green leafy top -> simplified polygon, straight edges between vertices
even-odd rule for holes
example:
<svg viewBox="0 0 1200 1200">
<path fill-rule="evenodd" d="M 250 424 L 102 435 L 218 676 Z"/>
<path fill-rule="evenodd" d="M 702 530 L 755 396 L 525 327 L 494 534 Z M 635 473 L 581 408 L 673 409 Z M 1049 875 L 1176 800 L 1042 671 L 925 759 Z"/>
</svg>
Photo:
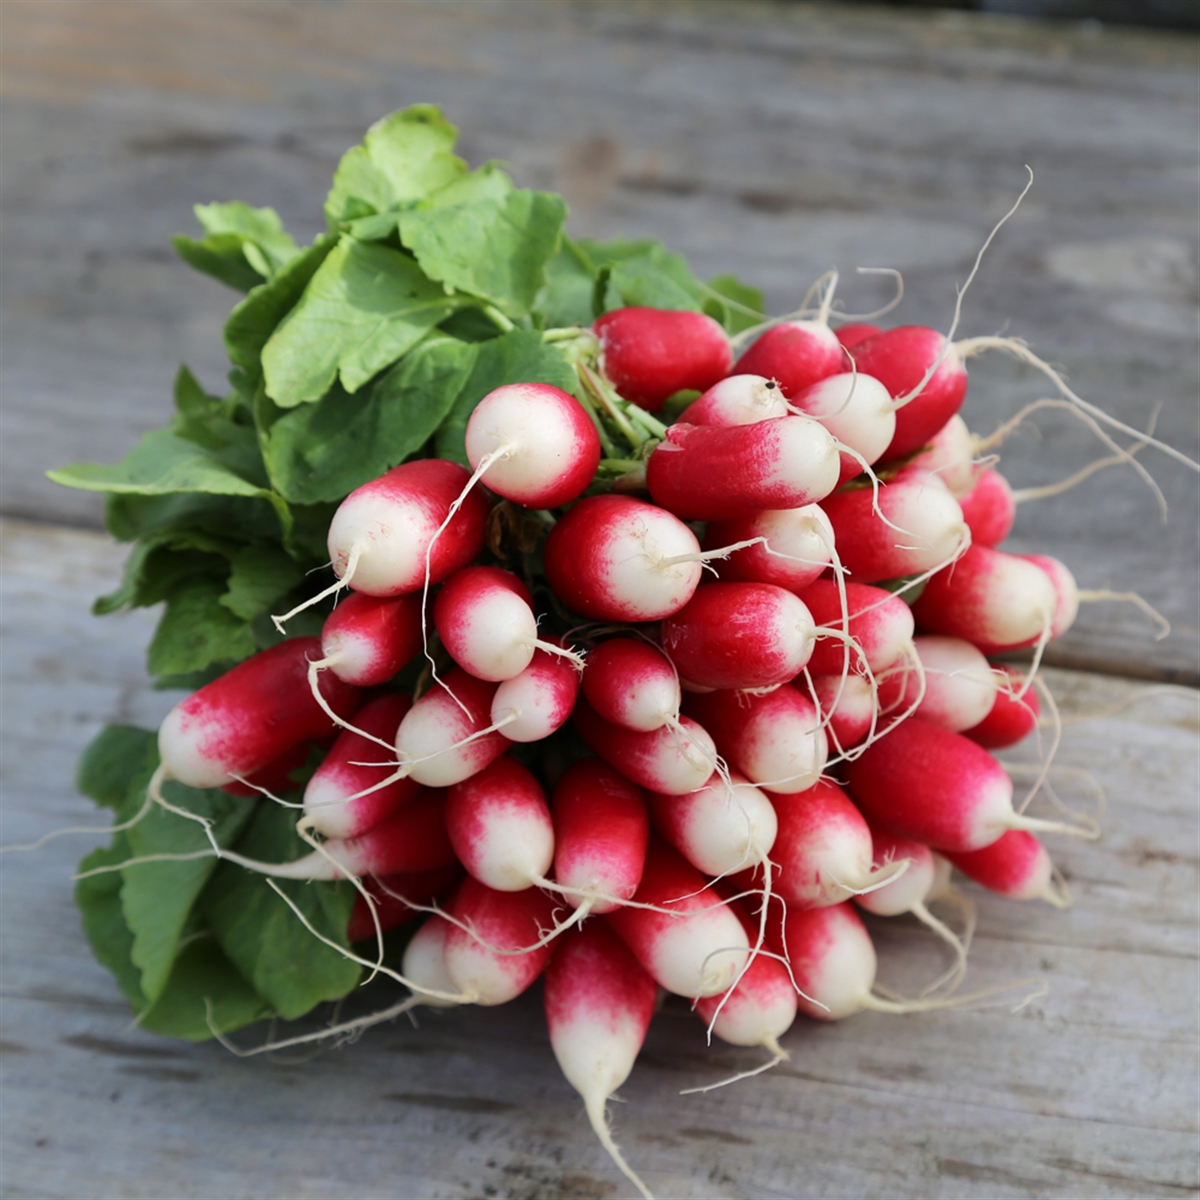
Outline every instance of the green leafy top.
<svg viewBox="0 0 1200 1200">
<path fill-rule="evenodd" d="M 497 163 L 471 170 L 453 151 L 457 131 L 433 106 L 415 106 L 382 119 L 341 159 L 324 205 L 327 231 L 299 248 L 271 209 L 230 202 L 195 206 L 203 237 L 173 239 L 187 263 L 245 293 L 230 313 L 223 335 L 231 366 L 227 395 L 210 395 L 185 367 L 175 380 L 175 414 L 167 428 L 146 434 L 119 465 L 76 464 L 49 473 L 58 484 L 106 493 L 106 521 L 115 538 L 134 543 L 119 587 L 96 602 L 95 612 L 162 603 L 162 616 L 148 651 L 148 669 L 162 687 L 196 687 L 279 638 L 268 616 L 297 604 L 324 586 L 325 533 L 334 508 L 352 490 L 411 457 L 433 454 L 464 463 L 465 423 L 482 396 L 506 382 L 545 381 L 584 398 L 574 364 L 591 336 L 580 330 L 609 308 L 634 304 L 703 310 L 735 332 L 760 319 L 761 296 L 729 276 L 700 283 L 682 258 L 652 241 L 574 242 L 563 233 L 567 205 L 555 194 L 517 188 Z M 209 857 L 131 864 L 135 855 L 192 853 L 208 845 L 199 823 L 157 808 L 82 864 L 105 871 L 80 880 L 77 896 L 89 939 L 148 1028 L 195 1039 L 272 1014 L 293 1017 L 354 987 L 360 968 L 310 935 L 262 878 Z M 214 838 L 250 857 L 280 861 L 300 853 L 290 810 L 171 784 L 171 803 L 209 821 Z M 152 733 L 118 725 L 102 732 L 80 762 L 79 787 L 126 822 L 141 810 L 157 756 Z M 353 894 L 348 885 L 285 886 L 314 928 L 343 945 Z M 322 615 L 317 609 L 289 628 L 291 634 L 318 631 Z"/>
</svg>

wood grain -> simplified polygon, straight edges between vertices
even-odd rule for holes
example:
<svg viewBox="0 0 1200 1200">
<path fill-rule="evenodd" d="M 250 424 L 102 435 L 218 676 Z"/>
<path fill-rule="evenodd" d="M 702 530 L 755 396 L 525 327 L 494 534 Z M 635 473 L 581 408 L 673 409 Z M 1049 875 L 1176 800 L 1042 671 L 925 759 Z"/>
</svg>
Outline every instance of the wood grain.
<svg viewBox="0 0 1200 1200">
<path fill-rule="evenodd" d="M 852 274 L 857 265 L 901 268 L 909 293 L 895 320 L 945 326 L 975 250 L 1034 168 L 1036 188 L 996 244 L 968 298 L 961 333 L 1012 332 L 1067 369 L 1081 393 L 1141 429 L 1160 403 L 1159 434 L 1192 456 L 1200 455 L 1196 321 L 1196 37 L 1006 19 L 799 4 L 473 0 L 456 3 L 44 3 L 8 0 L 3 12 L 4 175 L 2 512 L 95 525 L 97 498 L 51 487 L 41 472 L 71 460 L 113 461 L 167 415 L 170 378 L 184 359 L 215 389 L 226 371 L 218 330 L 235 295 L 175 261 L 168 236 L 192 229 L 191 202 L 233 198 L 275 206 L 298 237 L 312 237 L 336 156 L 382 113 L 416 100 L 438 100 L 461 127 L 469 159 L 508 159 L 520 183 L 565 191 L 576 234 L 657 236 L 686 253 L 704 274 L 734 270 L 765 289 L 775 312 L 795 306 L 811 279 L 837 264 L 849 309 L 873 309 L 888 293 L 882 280 Z M 1137 588 L 1175 623 L 1171 639 L 1155 645 L 1150 625 L 1128 605 L 1091 605 L 1056 653 L 1065 664 L 1200 679 L 1195 476 L 1171 461 L 1145 454 L 1174 514 L 1162 529 L 1151 494 L 1128 470 L 1110 470 L 1069 495 L 1022 509 L 1014 544 L 1068 559 L 1085 587 Z M 1005 446 L 1004 468 L 1020 486 L 1064 477 L 1103 452 L 1079 424 L 1052 415 Z M 983 432 L 1047 389 L 1029 370 L 980 358 L 965 414 Z"/>
<path fill-rule="evenodd" d="M 1077 901 L 1067 912 L 975 893 L 982 914 L 968 986 L 981 988 L 1041 976 L 1049 993 L 1014 1015 L 1006 1007 L 898 1017 L 867 1013 L 839 1024 L 799 1023 L 785 1039 L 793 1059 L 770 1075 L 701 1097 L 676 1093 L 758 1063 L 757 1052 L 704 1044 L 702 1027 L 681 1002 L 667 1003 L 614 1113 L 619 1140 L 660 1197 L 1165 1197 L 1195 1193 L 1197 916 L 1196 693 L 1057 670 L 1048 676 L 1070 718 L 1106 713 L 1067 727 L 1059 764 L 1092 772 L 1110 800 L 1102 842 L 1050 839 Z M 559 1075 L 545 1039 L 537 994 L 500 1008 L 425 1015 L 418 1024 L 373 1029 L 356 1045 L 310 1059 L 236 1060 L 215 1045 L 187 1046 L 135 1030 L 114 984 L 88 954 L 69 895 L 72 864 L 97 837 L 67 837 L 33 854 L 6 855 L 0 885 L 0 1061 L 5 1119 L 0 1127 L 0 1194 L 13 1197 L 507 1197 L 524 1200 L 630 1194 L 589 1133 L 579 1100 Z M 23 842 L 69 824 L 97 824 L 97 813 L 72 792 L 72 764 L 81 746 L 104 721 L 156 722 L 176 697 L 147 690 L 140 660 L 151 626 L 146 613 L 91 619 L 86 599 L 115 580 L 119 555 L 101 535 L 9 521 L 0 524 L 6 652 L 3 681 L 5 783 L 0 843 Z M 884 983 L 913 991 L 945 965 L 939 946 L 913 922 L 873 920 Z M 366 1012 L 395 998 L 386 986 L 351 998 L 346 1011 Z M 1061 776 L 1062 797 L 1082 807 L 1092 795 L 1079 779 Z M 238 1035 L 248 1045 L 267 1034 L 265 1027 Z"/>
</svg>

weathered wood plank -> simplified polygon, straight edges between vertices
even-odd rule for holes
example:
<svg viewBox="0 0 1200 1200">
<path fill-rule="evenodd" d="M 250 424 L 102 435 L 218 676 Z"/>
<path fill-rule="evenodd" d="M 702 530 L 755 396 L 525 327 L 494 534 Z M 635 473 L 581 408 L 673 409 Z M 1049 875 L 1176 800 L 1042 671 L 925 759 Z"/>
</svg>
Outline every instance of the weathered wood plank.
<svg viewBox="0 0 1200 1200">
<path fill-rule="evenodd" d="M 704 1044 L 701 1026 L 680 1002 L 667 1004 L 614 1113 L 621 1142 L 658 1195 L 683 1197 L 954 1197 L 1178 1196 L 1195 1188 L 1197 920 L 1196 694 L 1060 671 L 1048 676 L 1068 716 L 1123 709 L 1067 728 L 1060 763 L 1093 772 L 1111 798 L 1102 842 L 1051 840 L 1077 901 L 1065 912 L 983 896 L 969 986 L 982 988 L 1040 975 L 1050 991 L 1018 1014 L 999 1008 L 898 1018 L 868 1013 L 835 1026 L 804 1022 L 787 1035 L 792 1061 L 770 1075 L 704 1096 L 679 1097 L 676 1092 L 756 1064 L 757 1053 Z M 89 838 L 71 837 L 3 860 L 0 1029 L 5 1121 L 0 1129 L 0 1190 L 10 1196 L 243 1197 L 597 1197 L 629 1194 L 589 1132 L 577 1099 L 558 1073 L 546 1043 L 537 995 L 497 1009 L 423 1015 L 419 1025 L 372 1029 L 359 1044 L 306 1061 L 235 1060 L 218 1047 L 177 1044 L 133 1029 L 115 985 L 88 954 L 70 899 L 69 873 Z M 4 722 L 5 783 L 0 842 L 25 841 L 65 825 L 104 823 L 71 789 L 72 763 L 84 741 L 106 720 L 154 724 L 175 697 L 147 690 L 140 663 L 151 615 L 87 616 L 87 597 L 112 585 L 119 555 L 100 535 L 3 522 Z M 883 981 L 912 991 L 945 965 L 939 946 L 913 922 L 875 920 Z M 394 998 L 387 986 L 350 1000 L 347 1011 L 365 1012 Z M 1064 798 L 1085 804 L 1088 790 L 1069 776 L 1061 780 Z"/>
<path fill-rule="evenodd" d="M 963 334 L 1011 330 L 1066 367 L 1082 393 L 1140 428 L 1161 402 L 1160 434 L 1195 457 L 1200 449 L 1196 344 L 1196 41 L 1193 36 L 1038 24 L 1015 19 L 807 5 L 553 2 L 356 4 L 6 4 L 3 287 L 3 512 L 95 524 L 97 498 L 50 487 L 40 472 L 72 459 L 114 460 L 167 414 L 170 376 L 184 359 L 214 388 L 225 372 L 218 329 L 234 295 L 173 261 L 168 235 L 192 228 L 191 202 L 234 197 L 276 206 L 297 235 L 312 236 L 335 158 L 379 114 L 415 100 L 440 100 L 462 128 L 470 159 L 507 158 L 521 182 L 565 191 L 577 234 L 661 236 L 707 273 L 733 269 L 765 288 L 776 312 L 794 305 L 812 278 L 838 264 L 848 306 L 871 309 L 887 294 L 880 280 L 852 276 L 856 264 L 902 268 L 909 295 L 897 319 L 945 326 L 973 253 L 1033 167 L 1038 181 L 1021 214 L 1004 231 L 966 303 Z M 1014 545 L 1067 558 L 1086 587 L 1138 588 L 1176 623 L 1175 635 L 1156 646 L 1142 617 L 1124 606 L 1092 605 L 1056 652 L 1060 662 L 1195 676 L 1200 669 L 1194 475 L 1147 454 L 1175 514 L 1164 531 L 1145 487 L 1128 471 L 1109 471 L 1070 495 L 1022 510 Z M 1006 447 L 1005 467 L 1020 486 L 1066 476 L 1099 453 L 1091 436 L 1067 418 L 1047 417 L 1041 442 L 1026 434 Z M 1029 371 L 980 359 L 965 415 L 983 432 L 1047 389 Z"/>
</svg>

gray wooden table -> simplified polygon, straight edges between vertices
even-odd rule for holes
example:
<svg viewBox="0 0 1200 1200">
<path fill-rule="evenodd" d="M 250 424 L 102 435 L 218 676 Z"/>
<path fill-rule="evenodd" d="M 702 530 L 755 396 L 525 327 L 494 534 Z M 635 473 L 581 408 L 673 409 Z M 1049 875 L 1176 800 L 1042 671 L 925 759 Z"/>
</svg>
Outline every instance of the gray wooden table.
<svg viewBox="0 0 1200 1200">
<path fill-rule="evenodd" d="M 974 251 L 1034 166 L 1035 191 L 998 241 L 965 306 L 964 334 L 1010 329 L 1068 368 L 1080 392 L 1139 427 L 1160 402 L 1159 433 L 1195 457 L 1200 449 L 1196 324 L 1196 38 L 963 16 L 749 3 L 6 4 L 0 16 L 4 60 L 2 300 L 3 778 L 2 843 L 95 819 L 71 788 L 73 757 L 102 722 L 155 723 L 176 697 L 146 689 L 141 659 L 154 614 L 89 618 L 86 603 L 113 580 L 121 554 L 98 533 L 94 498 L 49 487 L 40 472 L 70 459 L 113 460 L 166 416 L 170 378 L 182 358 L 215 388 L 224 369 L 218 329 L 234 295 L 176 263 L 167 237 L 190 229 L 192 201 L 235 198 L 275 206 L 299 237 L 311 236 L 335 157 L 379 114 L 415 100 L 438 100 L 461 127 L 468 158 L 507 158 L 520 182 L 566 192 L 575 233 L 661 236 L 708 273 L 736 269 L 785 310 L 819 272 L 838 264 L 847 306 L 871 308 L 884 290 L 855 265 L 900 267 L 909 290 L 898 320 L 945 325 Z M 1069 726 L 1060 761 L 1102 779 L 1110 800 L 1103 841 L 1051 843 L 1077 898 L 1068 912 L 983 897 L 971 978 L 979 987 L 1040 974 L 1050 993 L 1015 1016 L 1004 1009 L 797 1026 L 787 1038 L 793 1061 L 768 1076 L 699 1098 L 675 1093 L 755 1063 L 754 1053 L 704 1046 L 700 1025 L 683 1007 L 666 1007 L 615 1112 L 618 1138 L 660 1196 L 1159 1196 L 1197 1188 L 1197 697 L 1154 682 L 1200 678 L 1195 476 L 1146 455 L 1173 507 L 1164 529 L 1146 490 L 1127 472 L 1107 471 L 1068 496 L 1021 509 L 1014 544 L 1062 556 L 1086 586 L 1135 587 L 1174 621 L 1172 638 L 1155 644 L 1139 615 L 1118 605 L 1089 606 L 1048 676 L 1068 714 L 1094 718 Z M 547 1048 L 536 996 L 497 1010 L 452 1012 L 373 1031 L 357 1045 L 304 1062 L 236 1061 L 218 1047 L 179 1045 L 135 1030 L 113 983 L 88 955 L 70 900 L 69 872 L 91 837 L 0 860 L 0 1192 L 9 1197 L 625 1196 Z M 1009 445 L 1003 468 L 1021 485 L 1065 476 L 1098 453 L 1079 428 L 1055 419 Z M 967 420 L 984 431 L 1045 390 L 1028 372 L 985 360 L 973 365 Z M 875 921 L 884 980 L 903 989 L 936 972 L 941 951 L 914 923 Z M 389 995 L 354 999 L 359 1012 Z"/>
</svg>

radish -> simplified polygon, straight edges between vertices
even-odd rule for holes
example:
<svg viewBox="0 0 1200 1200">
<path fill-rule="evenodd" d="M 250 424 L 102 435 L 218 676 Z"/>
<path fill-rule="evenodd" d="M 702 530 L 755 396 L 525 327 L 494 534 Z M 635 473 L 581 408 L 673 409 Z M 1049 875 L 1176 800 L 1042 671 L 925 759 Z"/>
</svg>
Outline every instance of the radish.
<svg viewBox="0 0 1200 1200">
<path fill-rule="evenodd" d="M 871 825 L 870 832 L 873 849 L 873 864 L 877 869 L 895 861 L 908 860 L 908 869 L 882 886 L 854 897 L 855 903 L 861 908 L 878 916 L 888 917 L 911 913 L 951 946 L 956 956 L 956 963 L 947 975 L 925 990 L 925 994 L 947 983 L 956 987 L 965 973 L 967 948 L 964 941 L 929 911 L 927 904 L 936 899 L 952 900 L 962 907 L 967 917 L 967 939 L 973 930 L 973 907 L 947 886 L 949 880 L 939 880 L 936 856 L 927 846 L 895 834 L 877 825 Z"/>
<path fill-rule="evenodd" d="M 760 863 L 769 855 L 776 840 L 778 825 L 776 812 L 767 796 L 738 773 L 731 773 L 726 780 L 715 772 L 703 788 L 683 796 L 648 792 L 647 801 L 651 822 L 656 832 L 682 854 L 691 865 L 709 876 L 723 876 Z"/>
<path fill-rule="evenodd" d="M 549 944 L 529 948 L 539 942 L 543 928 L 553 925 L 554 902 L 535 887 L 513 892 L 496 891 L 468 875 L 445 909 L 451 926 L 445 933 L 444 968 L 454 988 L 475 1004 L 491 1007 L 514 999 L 532 985 L 545 968 L 553 949 Z"/>
<path fill-rule="evenodd" d="M 1049 635 L 1051 639 L 1062 636 L 1073 624 L 1077 616 L 1080 602 L 1083 598 L 1069 569 L 1059 560 L 1045 555 L 1020 555 L 1021 559 L 1042 569 L 1050 580 L 1054 589 L 1056 600 L 1051 621 Z"/>
<path fill-rule="evenodd" d="M 591 326 L 601 346 L 601 363 L 605 374 L 623 397 L 652 412 L 658 410 L 672 394 L 682 390 L 704 391 L 729 374 L 733 356 L 726 333 L 716 321 L 700 312 L 632 306 L 605 313 Z"/>
<path fill-rule="evenodd" d="M 751 945 L 735 912 L 710 888 L 708 880 L 664 842 L 650 839 L 643 878 L 634 899 L 635 905 L 616 909 L 604 917 L 649 975 L 661 986 L 678 995 L 693 997 L 716 995 L 728 989 L 746 961 Z"/>
<path fill-rule="evenodd" d="M 421 598 L 415 594 L 398 597 L 378 597 L 352 591 L 324 621 L 321 637 L 321 659 L 314 664 L 318 668 L 330 670 L 342 680 L 360 687 L 378 686 L 388 681 L 421 650 Z"/>
<path fill-rule="evenodd" d="M 612 767 L 598 759 L 588 757 L 573 764 L 560 779 L 553 793 L 552 816 L 555 837 L 554 876 L 571 904 L 591 899 L 591 911 L 597 913 L 611 912 L 621 901 L 633 898 L 642 877 L 650 827 L 643 792 Z"/>
<path fill-rule="evenodd" d="M 739 374 L 751 373 L 778 381 L 787 397 L 795 396 L 814 383 L 842 370 L 845 360 L 842 346 L 828 324 L 816 321 L 790 321 L 775 325 L 760 336 L 737 361 L 735 368 Z"/>
<path fill-rule="evenodd" d="M 637 638 L 619 637 L 603 642 L 589 653 L 582 678 L 582 690 L 586 699 L 598 716 L 610 723 L 633 731 L 652 732 L 669 723 L 678 721 L 681 692 L 678 674 L 670 659 L 649 642 Z"/>
<path fill-rule="evenodd" d="M 805 792 L 770 797 L 779 821 L 772 857 L 778 868 L 773 885 L 790 909 L 835 905 L 898 876 L 905 868 L 893 862 L 874 870 L 872 842 L 867 823 L 845 792 L 829 779 L 822 778 Z"/>
<path fill-rule="evenodd" d="M 922 573 L 953 563 L 970 545 L 970 532 L 963 519 L 958 503 L 945 487 L 934 479 L 902 476 L 879 488 L 878 504 L 884 520 L 876 512 L 871 488 L 851 488 L 827 497 L 822 506 L 833 528 L 843 565 L 857 583 L 869 583 Z"/>
<path fill-rule="evenodd" d="M 1053 581 L 1037 563 L 982 546 L 971 546 L 952 567 L 933 574 L 912 609 L 919 626 L 929 632 L 965 638 L 987 655 L 1032 645 L 1051 631 L 1059 604 Z"/>
<path fill-rule="evenodd" d="M 812 787 L 823 771 L 827 755 L 827 743 L 812 702 L 791 685 L 786 684 L 764 695 L 719 690 L 706 695 L 690 694 L 685 699 L 684 709 L 713 731 L 719 753 L 751 782 L 760 787 L 783 794 L 800 792 Z"/>
<path fill-rule="evenodd" d="M 751 424 L 764 420 L 788 415 L 789 409 L 778 382 L 756 375 L 731 375 L 715 384 L 683 411 L 678 420 L 691 425 L 724 426 Z"/>
<path fill-rule="evenodd" d="M 998 677 L 984 655 L 969 642 L 960 638 L 927 635 L 913 638 L 913 646 L 920 664 L 896 666 L 879 679 L 879 702 L 886 711 L 896 711 L 914 705 L 917 715 L 958 732 L 971 728 L 983 720 L 994 705 L 998 689 Z"/>
<path fill-rule="evenodd" d="M 834 545 L 833 529 L 819 505 L 811 504 L 794 508 L 765 510 L 747 517 L 709 523 L 703 545 L 706 551 L 714 551 L 739 543 L 758 542 L 732 551 L 715 564 L 721 580 L 770 583 L 798 593 L 814 582 L 830 564 Z"/>
<path fill-rule="evenodd" d="M 877 719 L 879 705 L 875 689 L 868 680 L 857 674 L 848 674 L 844 678 L 840 675 L 812 676 L 811 691 L 822 719 L 827 721 L 826 731 L 839 753 L 853 749 L 867 739 Z"/>
<path fill-rule="evenodd" d="M 477 476 L 494 492 L 525 507 L 543 509 L 556 508 L 577 498 L 590 485 L 601 456 L 600 439 L 589 415 L 575 398 L 552 385 L 540 383 L 513 383 L 494 389 L 479 402 L 468 420 L 465 433 L 465 452 Z"/>
<path fill-rule="evenodd" d="M 569 717 L 579 692 L 580 676 L 574 661 L 538 647 L 528 666 L 519 674 L 501 683 L 493 697 L 490 713 L 493 725 L 503 728 L 503 735 L 508 740 L 525 743 L 546 739 L 564 724 Z"/>
<path fill-rule="evenodd" d="M 835 336 L 843 347 L 850 348 L 865 340 L 882 332 L 880 327 L 867 323 L 851 323 L 841 326 L 835 330 Z"/>
<path fill-rule="evenodd" d="M 858 371 L 878 379 L 896 402 L 896 431 L 883 456 L 888 460 L 904 457 L 921 448 L 957 413 L 965 398 L 967 387 L 967 373 L 959 352 L 939 331 L 919 326 L 904 326 L 887 330 L 854 345 L 853 355 Z"/>
<path fill-rule="evenodd" d="M 962 417 L 955 413 L 930 439 L 926 447 L 905 465 L 904 472 L 935 475 L 959 501 L 973 490 L 980 473 L 974 461 L 975 441 Z"/>
<path fill-rule="evenodd" d="M 996 547 L 1009 535 L 1015 519 L 1016 503 L 1014 493 L 1002 475 L 992 467 L 979 474 L 974 487 L 959 500 L 964 519 L 971 531 L 973 544 L 989 547 Z"/>
<path fill-rule="evenodd" d="M 347 930 L 347 938 L 352 942 L 375 938 L 380 930 L 387 932 L 420 915 L 421 909 L 429 906 L 452 890 L 462 877 L 463 871 L 458 863 L 451 864 L 425 872 L 392 875 L 365 881 L 365 888 L 371 899 L 370 903 L 360 892 L 356 897 Z"/>
<path fill-rule="evenodd" d="M 497 684 L 476 679 L 461 668 L 456 668 L 417 701 L 401 722 L 394 739 L 401 772 L 428 787 L 445 787 L 461 781 L 490 764 L 509 748 L 510 742 L 488 724 Z"/>
<path fill-rule="evenodd" d="M 341 585 L 373 596 L 386 597 L 406 594 L 439 582 L 473 560 L 483 549 L 489 505 L 479 492 L 463 490 L 470 481 L 469 473 L 460 465 L 435 458 L 404 463 L 353 491 L 341 504 L 331 520 L 327 547 Z"/>
<path fill-rule="evenodd" d="M 646 484 L 655 503 L 686 520 L 720 520 L 750 516 L 764 509 L 793 508 L 823 499 L 837 486 L 840 464 L 837 444 L 823 425 L 807 416 L 784 416 L 751 424 L 723 427 L 674 424 L 650 456 L 646 466 Z"/>
<path fill-rule="evenodd" d="M 402 693 L 394 693 L 377 698 L 360 711 L 357 717 L 359 731 L 344 730 L 309 781 L 304 794 L 305 827 L 330 838 L 349 838 L 358 836 L 378 824 L 424 789 L 415 779 L 398 777 L 391 763 L 371 764 L 381 756 L 376 744 L 380 740 L 392 741 L 403 718 L 413 705 L 411 697 Z"/>
<path fill-rule="evenodd" d="M 659 620 L 677 611 L 690 599 L 699 582 L 702 569 L 699 543 L 691 530 L 676 517 L 657 506 L 625 496 L 605 495 L 582 499 L 553 527 L 544 547 L 544 567 L 552 590 L 567 607 L 583 616 L 601 620 L 641 622 Z"/>
<path fill-rule="evenodd" d="M 441 588 L 434 605 L 434 624 L 444 645 L 456 663 L 476 678 L 496 682 L 514 678 L 530 664 L 536 649 L 573 658 L 570 652 L 537 637 L 537 622 L 532 609 L 532 596 L 523 582 L 510 572 L 491 566 L 475 566 L 458 570 Z"/>
<path fill-rule="evenodd" d="M 445 952 L 446 938 L 454 926 L 440 917 L 434 916 L 419 927 L 405 948 L 401 970 L 409 985 L 420 998 L 420 1003 L 432 1007 L 451 1007 L 457 1004 L 471 1002 L 470 997 L 451 998 L 459 991 L 445 967 Z"/>
<path fill-rule="evenodd" d="M 564 936 L 547 968 L 544 992 L 545 1013 L 553 1052 L 568 1082 L 582 1095 L 593 1130 L 620 1170 L 648 1200 L 654 1198 L 626 1162 L 612 1139 L 605 1112 L 606 1101 L 628 1077 L 646 1037 L 657 999 L 657 986 L 617 936 L 599 921 Z"/>
<path fill-rule="evenodd" d="M 1015 745 L 1037 729 L 1041 709 L 1036 690 L 1023 688 L 1024 677 L 1021 671 L 1013 667 L 1001 664 L 993 666 L 993 670 L 1003 674 L 1005 679 L 997 689 L 994 701 L 988 713 L 979 723 L 962 731 L 965 737 L 988 749 L 997 749 Z"/>
<path fill-rule="evenodd" d="M 876 674 L 895 664 L 911 643 L 915 626 L 911 608 L 899 597 L 883 589 L 854 582 L 845 582 L 850 637 L 870 670 Z M 843 613 L 838 585 L 835 580 L 818 580 L 799 593 L 819 628 L 841 632 Z M 807 665 L 811 673 L 823 675 L 841 674 L 845 659 L 845 647 L 832 640 L 819 640 Z M 852 654 L 851 663 L 855 665 L 857 656 Z"/>
<path fill-rule="evenodd" d="M 687 717 L 682 718 L 676 727 L 666 724 L 651 732 L 638 732 L 610 724 L 599 717 L 582 698 L 577 704 L 572 716 L 573 727 L 583 740 L 593 751 L 639 786 L 670 794 L 682 794 L 694 791 L 706 783 L 716 764 L 716 752 L 712 739 L 701 725 Z"/>
<path fill-rule="evenodd" d="M 162 722 L 157 738 L 161 762 L 157 779 L 175 779 L 191 788 L 219 787 L 260 770 L 299 743 L 329 734 L 335 727 L 307 686 L 309 659 L 319 656 L 320 644 L 316 637 L 289 639 L 248 658 L 176 705 Z M 352 716 L 361 702 L 361 691 L 335 677 L 321 680 L 321 692 L 330 708 L 343 719 Z"/>
<path fill-rule="evenodd" d="M 700 586 L 684 607 L 664 620 L 662 627 L 662 647 L 681 673 L 694 682 L 716 688 L 748 689 L 773 686 L 794 679 L 809 660 L 815 644 L 815 627 L 808 609 L 792 592 L 768 583 L 717 582 Z"/>
<path fill-rule="evenodd" d="M 306 764 L 315 746 L 327 750 L 334 740 L 330 737 L 319 742 L 300 742 L 260 769 L 242 778 L 236 779 L 221 786 L 221 790 L 231 795 L 245 797 L 256 797 L 266 793 L 277 795 L 296 789 L 298 785 L 292 780 L 291 776 Z"/>
<path fill-rule="evenodd" d="M 872 464 L 880 458 L 892 440 L 896 423 L 896 415 L 891 398 L 883 384 L 868 374 L 847 372 L 832 375 L 813 384 L 791 397 L 792 410 L 798 410 L 821 422 L 837 441 L 855 451 L 856 455 L 841 451 L 839 484 L 863 473 L 863 463 Z"/>
<path fill-rule="evenodd" d="M 943 852 L 963 852 L 984 848 L 1010 829 L 1081 832 L 1070 827 L 1017 814 L 1012 809 L 1013 784 L 1009 776 L 988 752 L 958 733 L 915 716 L 893 726 L 846 767 L 851 795 L 870 821 Z"/>
<path fill-rule="evenodd" d="M 994 892 L 1019 900 L 1041 899 L 1061 909 L 1070 903 L 1070 895 L 1061 879 L 1056 880 L 1053 864 L 1045 848 L 1033 834 L 1017 828 L 1006 832 L 996 841 L 981 849 L 963 853 L 945 852 L 945 856 L 955 867 L 977 883 Z"/>
<path fill-rule="evenodd" d="M 472 876 L 494 890 L 508 892 L 523 890 L 543 881 L 554 859 L 554 833 L 544 793 L 533 775 L 510 755 L 504 755 L 481 771 L 447 789 L 446 829 L 457 856 Z"/>
</svg>

